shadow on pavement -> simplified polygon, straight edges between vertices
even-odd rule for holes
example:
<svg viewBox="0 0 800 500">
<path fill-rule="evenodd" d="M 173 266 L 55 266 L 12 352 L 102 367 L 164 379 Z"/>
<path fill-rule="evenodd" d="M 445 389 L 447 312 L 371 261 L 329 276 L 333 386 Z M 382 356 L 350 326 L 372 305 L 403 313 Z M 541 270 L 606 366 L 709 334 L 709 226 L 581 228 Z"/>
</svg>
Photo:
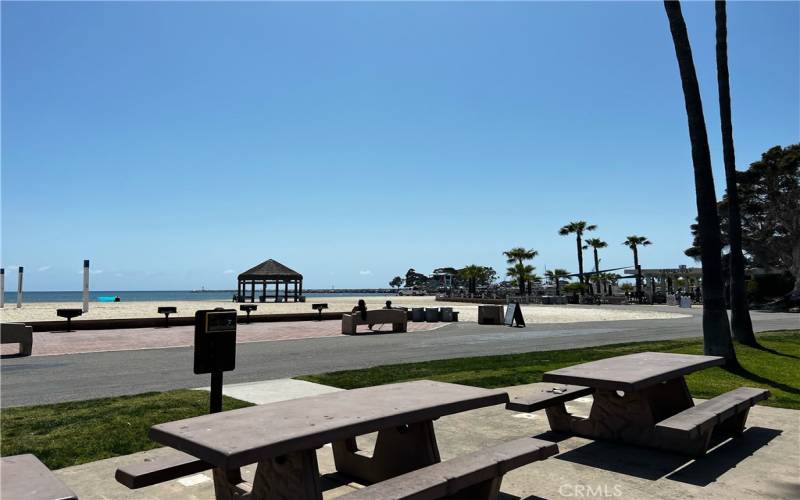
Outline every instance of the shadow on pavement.
<svg viewBox="0 0 800 500">
<path fill-rule="evenodd" d="M 605 470 L 612 472 L 650 480 L 656 480 L 669 474 L 685 464 L 691 459 L 686 457 L 657 450 L 627 445 L 620 443 L 601 441 L 595 441 L 555 456 L 555 459 Z"/>
<path fill-rule="evenodd" d="M 667 476 L 668 479 L 699 486 L 706 486 L 719 478 L 722 474 L 735 467 L 742 461 L 752 455 L 759 449 L 781 434 L 781 430 L 758 427 L 749 427 L 740 437 L 728 440 L 710 451 L 704 456 Z"/>
</svg>

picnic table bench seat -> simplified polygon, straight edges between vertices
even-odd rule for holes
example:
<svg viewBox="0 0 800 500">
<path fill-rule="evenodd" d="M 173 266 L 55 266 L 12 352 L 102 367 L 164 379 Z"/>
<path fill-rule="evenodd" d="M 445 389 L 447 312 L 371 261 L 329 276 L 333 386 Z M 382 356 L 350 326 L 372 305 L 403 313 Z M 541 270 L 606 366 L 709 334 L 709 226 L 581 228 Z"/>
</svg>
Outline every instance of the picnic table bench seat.
<svg viewBox="0 0 800 500">
<path fill-rule="evenodd" d="M 526 437 L 457 457 L 447 461 L 441 462 L 377 483 L 349 494 L 342 496 L 348 500 L 370 499 L 375 500 L 404 499 L 429 500 L 456 496 L 477 500 L 497 498 L 502 478 L 505 473 L 538 460 L 542 460 L 558 453 L 558 446 L 554 443 Z"/>
<path fill-rule="evenodd" d="M 688 450 L 690 454 L 702 455 L 707 449 L 715 433 L 719 437 L 728 437 L 742 433 L 750 407 L 770 396 L 770 392 L 765 389 L 745 387 L 740 387 L 693 406 L 657 423 L 654 429 L 664 443 L 694 442 L 699 444 Z"/>
<path fill-rule="evenodd" d="M 11 500 L 21 499 L 30 500 L 77 500 L 78 496 L 47 468 L 38 458 L 31 454 L 2 457 L 0 464 L 0 474 L 2 474 L 2 481 L 0 481 L 0 498 Z"/>
<path fill-rule="evenodd" d="M 592 393 L 594 389 L 585 386 L 573 385 L 542 383 L 537 383 L 523 394 L 513 397 L 506 405 L 506 409 L 528 413 L 554 406 L 564 402 L 573 400 Z"/>
<path fill-rule="evenodd" d="M 118 482 L 131 489 L 136 489 L 180 478 L 185 476 L 202 472 L 213 468 L 213 465 L 191 455 L 172 449 L 168 455 L 146 459 L 142 462 L 118 468 L 115 474 L 115 478 Z"/>
</svg>

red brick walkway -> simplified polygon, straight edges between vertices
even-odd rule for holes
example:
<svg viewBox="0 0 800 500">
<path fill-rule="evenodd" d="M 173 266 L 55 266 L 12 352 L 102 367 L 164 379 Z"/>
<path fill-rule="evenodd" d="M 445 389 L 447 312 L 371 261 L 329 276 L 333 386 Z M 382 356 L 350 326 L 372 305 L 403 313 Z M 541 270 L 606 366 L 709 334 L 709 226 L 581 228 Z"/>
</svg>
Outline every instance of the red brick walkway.
<svg viewBox="0 0 800 500">
<path fill-rule="evenodd" d="M 150 328 L 103 330 L 87 330 L 67 332 L 34 332 L 33 355 L 38 356 L 94 352 L 163 348 L 191 346 L 194 341 L 194 326 L 179 326 L 167 328 Z M 341 336 L 341 320 L 326 321 L 281 322 L 267 323 L 239 324 L 237 330 L 237 342 L 242 343 Z M 442 323 L 414 323 L 408 322 L 408 331 L 417 331 L 430 330 L 440 327 Z M 0 352 L 4 355 L 18 353 L 17 344 L 3 344 Z M 383 330 L 391 331 L 391 325 L 384 325 Z M 364 325 L 358 331 L 369 332 Z"/>
</svg>

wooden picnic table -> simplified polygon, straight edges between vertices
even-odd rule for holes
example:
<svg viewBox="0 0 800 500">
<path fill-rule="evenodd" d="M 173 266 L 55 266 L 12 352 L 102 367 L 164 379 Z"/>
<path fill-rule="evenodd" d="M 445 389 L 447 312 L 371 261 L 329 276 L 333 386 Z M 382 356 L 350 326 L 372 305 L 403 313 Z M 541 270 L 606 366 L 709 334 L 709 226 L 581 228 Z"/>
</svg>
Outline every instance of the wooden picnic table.
<svg viewBox="0 0 800 500">
<path fill-rule="evenodd" d="M 338 392 L 274 403 L 155 425 L 150 430 L 150 439 L 201 459 L 214 467 L 215 492 L 218 499 L 232 498 L 243 492 L 239 467 L 258 462 L 252 492 L 257 499 L 269 492 L 277 498 L 322 498 L 315 449 L 332 442 L 336 470 L 366 484 L 378 482 L 440 462 L 432 421 L 443 416 L 508 402 L 507 392 L 432 381 L 415 381 Z M 374 452 L 370 458 L 359 451 L 355 437 L 378 431 Z"/>
<path fill-rule="evenodd" d="M 551 429 L 596 439 L 607 439 L 700 455 L 707 450 L 714 432 L 727 436 L 741 434 L 749 407 L 770 395 L 767 390 L 742 387 L 695 406 L 684 378 L 686 374 L 725 363 L 723 357 L 653 352 L 643 352 L 590 362 L 547 372 L 542 377 L 544 382 L 553 384 L 571 384 L 569 393 L 575 396 L 592 393 L 593 401 L 588 419 L 572 415 L 566 409 L 564 396 L 555 395 L 530 397 L 530 401 L 512 402 L 508 409 L 522 409 L 527 405 L 529 411 L 546 407 Z M 551 403 L 541 403 L 549 397 Z"/>
</svg>

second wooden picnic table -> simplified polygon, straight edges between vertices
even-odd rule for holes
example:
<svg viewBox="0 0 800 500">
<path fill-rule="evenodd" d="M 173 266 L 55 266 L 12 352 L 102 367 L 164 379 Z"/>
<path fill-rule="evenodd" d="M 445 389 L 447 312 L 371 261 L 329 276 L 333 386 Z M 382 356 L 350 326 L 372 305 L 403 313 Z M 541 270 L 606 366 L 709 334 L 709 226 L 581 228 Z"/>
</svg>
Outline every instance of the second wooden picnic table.
<svg viewBox="0 0 800 500">
<path fill-rule="evenodd" d="M 252 490 L 256 497 L 261 494 L 284 498 L 321 498 L 320 479 L 315 449 L 332 442 L 336 470 L 366 484 L 377 482 L 439 462 L 440 458 L 432 421 L 443 416 L 508 402 L 507 392 L 432 381 L 415 381 L 332 393 L 241 409 L 155 425 L 150 430 L 150 439 L 199 458 L 215 467 L 213 474 L 217 499 L 233 498 L 244 492 L 238 467 L 258 462 Z M 355 437 L 378 431 L 374 452 L 370 458 L 359 451 Z"/>
</svg>

